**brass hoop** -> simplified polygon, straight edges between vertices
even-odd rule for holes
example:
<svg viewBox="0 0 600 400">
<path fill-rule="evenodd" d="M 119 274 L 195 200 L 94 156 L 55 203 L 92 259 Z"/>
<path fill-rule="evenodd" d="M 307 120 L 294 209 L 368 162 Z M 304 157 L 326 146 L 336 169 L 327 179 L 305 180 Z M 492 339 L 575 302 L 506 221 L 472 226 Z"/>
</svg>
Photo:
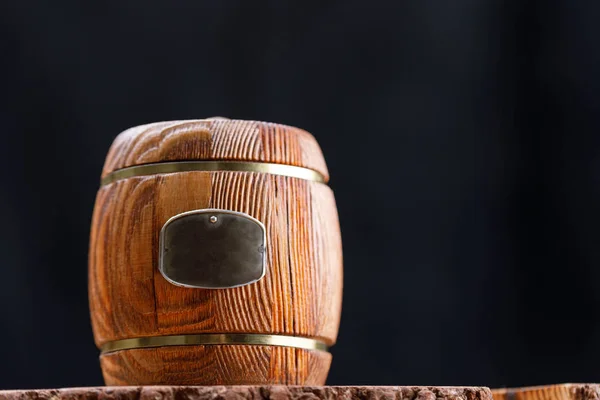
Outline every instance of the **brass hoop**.
<svg viewBox="0 0 600 400">
<path fill-rule="evenodd" d="M 225 171 L 254 172 L 278 175 L 308 180 L 321 183 L 325 183 L 325 179 L 322 174 L 314 170 L 307 168 L 289 165 L 269 163 L 228 161 L 179 161 L 177 162 L 166 162 L 138 165 L 115 170 L 104 177 L 101 181 L 101 186 L 107 185 L 119 180 L 133 177 L 182 172 L 199 171 Z"/>
<path fill-rule="evenodd" d="M 144 348 L 171 346 L 206 345 L 250 345 L 279 346 L 321 351 L 327 351 L 328 347 L 324 342 L 316 339 L 292 336 L 264 334 L 241 334 L 233 333 L 231 334 L 208 334 L 180 335 L 145 337 L 125 339 L 108 342 L 101 346 L 101 352 L 104 354 L 117 351 Z"/>
</svg>

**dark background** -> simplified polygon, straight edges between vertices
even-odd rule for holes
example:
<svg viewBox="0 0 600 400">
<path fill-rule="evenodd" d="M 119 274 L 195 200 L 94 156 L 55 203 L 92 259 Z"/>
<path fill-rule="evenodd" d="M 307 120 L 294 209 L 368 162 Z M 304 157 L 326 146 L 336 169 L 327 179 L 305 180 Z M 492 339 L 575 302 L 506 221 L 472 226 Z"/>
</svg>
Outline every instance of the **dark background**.
<svg viewBox="0 0 600 400">
<path fill-rule="evenodd" d="M 154 121 L 221 116 L 288 123 L 312 131 L 326 154 L 339 207 L 345 251 L 345 293 L 341 329 L 328 384 L 526 385 L 599 380 L 600 332 L 600 234 L 600 51 L 599 1 L 545 0 L 281 1 L 76 1 L 4 1 L 0 7 L 0 264 L 0 388 L 60 387 L 102 384 L 87 303 L 87 254 L 90 219 L 104 157 L 114 137 L 127 127 Z"/>
</svg>

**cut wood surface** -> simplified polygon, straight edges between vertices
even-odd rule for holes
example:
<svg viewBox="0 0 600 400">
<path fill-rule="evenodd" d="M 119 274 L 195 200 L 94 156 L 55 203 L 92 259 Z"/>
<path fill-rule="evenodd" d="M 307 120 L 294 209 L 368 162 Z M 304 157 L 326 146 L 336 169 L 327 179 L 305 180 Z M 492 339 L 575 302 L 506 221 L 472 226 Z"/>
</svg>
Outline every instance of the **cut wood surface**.
<svg viewBox="0 0 600 400">
<path fill-rule="evenodd" d="M 494 389 L 492 392 L 495 400 L 596 400 L 600 399 L 600 385 L 596 384 L 559 384 L 553 385 L 531 387 L 498 389 Z"/>
<path fill-rule="evenodd" d="M 493 400 L 489 389 L 484 387 L 428 387 L 406 386 L 257 386 L 212 386 L 208 387 L 188 386 L 145 386 L 143 387 L 110 387 L 9 391 L 0 391 L 0 400 L 95 400 L 99 399 L 108 400 L 205 400 L 285 400 L 289 399 L 298 400 L 406 400 Z"/>
<path fill-rule="evenodd" d="M 108 154 L 101 177 L 115 170 L 135 165 L 169 161 L 200 160 L 226 160 L 274 163 L 298 166 L 312 169 L 320 173 L 328 180 L 329 174 L 319 145 L 311 134 L 301 129 L 285 125 L 266 122 L 220 119 L 170 121 L 138 126 L 125 131 L 116 138 Z"/>
</svg>

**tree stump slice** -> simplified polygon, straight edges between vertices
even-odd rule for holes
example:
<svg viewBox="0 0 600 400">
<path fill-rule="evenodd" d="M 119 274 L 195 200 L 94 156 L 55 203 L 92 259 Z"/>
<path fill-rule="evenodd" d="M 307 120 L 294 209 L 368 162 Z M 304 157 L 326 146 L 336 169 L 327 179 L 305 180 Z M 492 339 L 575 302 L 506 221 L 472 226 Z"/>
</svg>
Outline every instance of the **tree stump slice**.
<svg viewBox="0 0 600 400">
<path fill-rule="evenodd" d="M 497 389 L 491 391 L 495 400 L 600 400 L 600 384 L 557 384 L 557 385 L 517 388 Z"/>
<path fill-rule="evenodd" d="M 22 390 L 0 391 L 0 400 L 172 400 L 285 400 L 289 399 L 300 400 L 405 400 L 492 400 L 492 395 L 490 389 L 483 387 L 428 387 L 406 386 L 143 386 L 141 387 L 101 387 L 34 390 Z"/>
</svg>

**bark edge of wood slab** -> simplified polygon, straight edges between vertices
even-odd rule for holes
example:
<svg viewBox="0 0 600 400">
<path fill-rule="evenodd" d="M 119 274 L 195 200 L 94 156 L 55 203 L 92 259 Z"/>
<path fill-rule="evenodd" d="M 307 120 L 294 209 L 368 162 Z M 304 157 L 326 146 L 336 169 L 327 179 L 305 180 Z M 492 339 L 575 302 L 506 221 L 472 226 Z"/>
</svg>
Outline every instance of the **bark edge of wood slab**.
<svg viewBox="0 0 600 400">
<path fill-rule="evenodd" d="M 494 400 L 595 400 L 600 399 L 600 384 L 567 383 L 561 384 L 513 388 L 492 389 Z"/>
<path fill-rule="evenodd" d="M 434 400 L 438 399 L 451 400 L 492 400 L 491 390 L 486 387 L 443 387 L 421 386 L 130 386 L 128 387 L 97 387 L 32 390 L 22 390 L 0 391 L 0 400 L 75 400 L 97 399 L 132 400 L 167 400 L 171 399 L 184 400 L 190 399 L 231 400 L 243 399 L 252 400 L 271 400 L 300 399 L 304 400 L 335 399 L 363 400 L 367 399 L 388 400 Z"/>
</svg>

